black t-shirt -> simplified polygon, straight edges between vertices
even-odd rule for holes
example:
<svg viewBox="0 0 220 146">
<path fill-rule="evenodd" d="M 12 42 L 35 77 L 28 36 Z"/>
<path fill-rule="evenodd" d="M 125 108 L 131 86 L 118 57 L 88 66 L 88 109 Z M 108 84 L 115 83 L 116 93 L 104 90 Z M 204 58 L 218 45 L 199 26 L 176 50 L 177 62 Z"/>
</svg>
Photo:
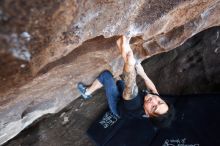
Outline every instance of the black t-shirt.
<svg viewBox="0 0 220 146">
<path fill-rule="evenodd" d="M 119 116 L 122 118 L 143 118 L 145 114 L 143 106 L 144 101 L 144 97 L 146 94 L 145 90 L 141 90 L 136 97 L 130 100 L 126 100 L 122 99 L 119 101 L 118 105 L 117 109 L 118 107 Z"/>
</svg>

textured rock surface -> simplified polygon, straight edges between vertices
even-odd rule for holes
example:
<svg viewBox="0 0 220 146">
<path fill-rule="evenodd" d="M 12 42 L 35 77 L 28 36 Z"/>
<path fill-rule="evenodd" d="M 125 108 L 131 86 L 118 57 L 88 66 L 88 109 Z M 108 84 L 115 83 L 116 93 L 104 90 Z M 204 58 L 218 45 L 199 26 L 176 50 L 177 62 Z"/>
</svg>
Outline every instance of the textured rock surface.
<svg viewBox="0 0 220 146">
<path fill-rule="evenodd" d="M 219 62 L 220 64 L 219 54 L 215 51 L 220 45 L 220 38 L 217 39 L 217 34 L 220 30 L 220 28 L 212 28 L 201 33 L 192 38 L 176 49 L 169 52 L 159 54 L 143 62 L 143 65 L 146 71 L 156 84 L 161 94 L 162 93 L 182 94 L 201 93 L 211 93 L 220 91 L 220 79 L 219 75 L 220 71 Z M 57 114 L 42 120 L 38 123 L 24 131 L 4 146 L 15 146 L 19 145 L 24 146 L 46 146 L 50 145 L 57 146 L 92 146 L 96 145 L 86 136 L 86 131 L 88 127 L 95 118 L 95 117 L 99 115 L 107 105 L 103 89 L 96 92 L 95 93 L 93 98 L 86 101 L 81 98 L 77 99 L 66 108 Z M 141 88 L 144 88 L 142 79 L 137 79 Z M 68 117 L 69 121 L 64 124 L 65 117 Z M 216 135 L 212 137 L 220 137 Z M 211 132 L 209 136 L 212 136 Z"/>
<path fill-rule="evenodd" d="M 133 37 L 131 41 L 137 58 L 141 61 L 148 57 L 158 53 L 170 50 L 180 45 L 187 39 L 199 32 L 210 27 L 218 26 L 220 22 L 220 2 L 217 0 L 204 0 L 178 1 L 174 0 L 166 1 L 161 0 L 149 1 L 142 0 L 138 1 L 131 0 L 127 1 L 106 0 L 97 1 L 93 0 L 89 1 L 84 0 L 80 1 L 69 0 L 59 1 L 30 0 L 28 1 L 19 0 L 15 1 L 11 0 L 4 0 L 0 2 L 0 28 L 1 58 L 0 62 L 1 66 L 0 105 L 0 144 L 3 143 L 16 135 L 23 129 L 35 120 L 45 114 L 58 112 L 68 104 L 79 96 L 74 86 L 79 80 L 89 84 L 103 69 L 109 69 L 113 71 L 116 76 L 121 74 L 123 64 L 115 45 L 115 41 L 120 34 L 126 34 Z M 205 73 L 210 74 L 215 69 L 208 69 Z M 168 90 L 163 93 L 170 93 Z"/>
</svg>

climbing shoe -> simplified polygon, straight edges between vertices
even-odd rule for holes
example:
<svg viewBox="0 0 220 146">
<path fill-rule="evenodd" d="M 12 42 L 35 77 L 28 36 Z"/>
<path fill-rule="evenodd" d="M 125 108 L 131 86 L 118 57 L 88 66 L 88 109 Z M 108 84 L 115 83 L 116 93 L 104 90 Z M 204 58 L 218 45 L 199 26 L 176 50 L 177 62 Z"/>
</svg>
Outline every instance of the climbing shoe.
<svg viewBox="0 0 220 146">
<path fill-rule="evenodd" d="M 86 89 L 87 89 L 85 85 L 84 84 L 80 82 L 80 83 L 77 84 L 77 88 L 82 96 L 83 96 L 84 99 L 88 99 L 92 97 L 92 95 L 87 95 L 86 93 Z"/>
</svg>

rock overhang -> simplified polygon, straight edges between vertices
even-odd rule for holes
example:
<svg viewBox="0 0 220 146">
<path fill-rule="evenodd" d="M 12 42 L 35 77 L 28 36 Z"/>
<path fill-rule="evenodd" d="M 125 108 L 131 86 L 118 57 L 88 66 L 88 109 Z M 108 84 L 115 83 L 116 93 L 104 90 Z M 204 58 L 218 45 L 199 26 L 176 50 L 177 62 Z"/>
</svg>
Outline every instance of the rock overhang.
<svg viewBox="0 0 220 146">
<path fill-rule="evenodd" d="M 8 29 L 4 34 L 3 40 L 7 39 L 7 33 L 14 33 L 29 32 L 31 37 L 30 44 L 27 44 L 32 55 L 30 62 L 28 63 L 30 76 L 23 84 L 11 87 L 1 95 L 1 101 L 0 114 L 1 120 L 0 143 L 3 143 L 16 135 L 27 126 L 44 114 L 53 113 L 57 112 L 79 96 L 75 86 L 78 81 L 89 83 L 104 69 L 111 69 L 115 75 L 121 74 L 123 64 L 115 45 L 115 41 L 118 35 L 123 34 L 132 36 L 132 47 L 137 58 L 141 61 L 155 54 L 168 51 L 179 46 L 189 38 L 203 30 L 207 29 L 214 26 L 219 26 L 220 20 L 215 16 L 219 16 L 220 2 L 216 0 L 210 0 L 202 1 L 196 0 L 188 2 L 180 1 L 168 1 L 170 2 L 158 1 L 151 2 L 143 1 L 104 1 L 100 2 L 92 1 L 83 1 L 79 2 L 67 0 L 61 3 L 49 3 L 44 7 L 37 3 L 38 7 L 28 8 L 32 3 L 35 4 L 34 0 L 25 5 L 28 9 L 22 13 L 23 18 L 20 17 L 9 20 L 4 20 L 3 26 L 8 23 L 14 30 Z M 10 7 L 11 2 L 3 2 L 4 11 L 10 19 L 10 15 L 17 17 L 14 13 L 5 9 Z M 24 19 L 27 14 L 27 21 L 18 23 L 20 20 Z M 22 1 L 17 1 L 17 6 L 22 6 Z M 15 7 L 17 12 L 22 10 Z"/>
</svg>

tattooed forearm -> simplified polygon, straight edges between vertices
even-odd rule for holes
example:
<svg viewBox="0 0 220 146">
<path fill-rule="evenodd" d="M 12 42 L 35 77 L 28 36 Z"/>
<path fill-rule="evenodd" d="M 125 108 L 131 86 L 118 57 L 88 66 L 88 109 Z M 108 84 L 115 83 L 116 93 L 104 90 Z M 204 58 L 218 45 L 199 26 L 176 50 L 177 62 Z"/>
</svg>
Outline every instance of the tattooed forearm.
<svg viewBox="0 0 220 146">
<path fill-rule="evenodd" d="M 123 97 L 125 100 L 129 100 L 137 96 L 138 92 L 138 88 L 136 82 L 136 74 L 135 67 L 132 65 L 130 65 L 126 63 L 125 64 L 124 70 L 123 75 L 124 73 L 125 88 L 123 93 Z"/>
</svg>

